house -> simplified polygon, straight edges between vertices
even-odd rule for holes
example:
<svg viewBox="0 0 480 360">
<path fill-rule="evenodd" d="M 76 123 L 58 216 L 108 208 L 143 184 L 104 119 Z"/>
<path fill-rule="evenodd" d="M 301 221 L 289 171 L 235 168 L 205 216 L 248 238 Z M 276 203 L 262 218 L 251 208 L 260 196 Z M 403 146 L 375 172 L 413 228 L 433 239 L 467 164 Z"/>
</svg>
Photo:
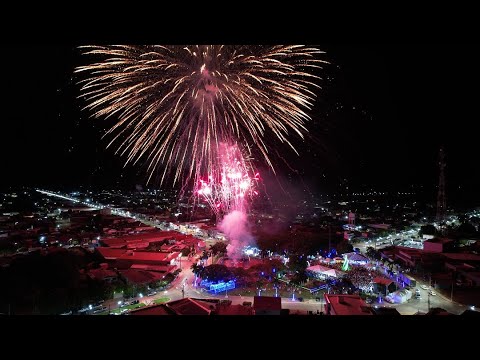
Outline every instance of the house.
<svg viewBox="0 0 480 360">
<path fill-rule="evenodd" d="M 258 296 L 254 296 L 253 309 L 255 315 L 280 315 L 282 310 L 281 303 L 281 297 Z"/>
<path fill-rule="evenodd" d="M 351 295 L 329 294 L 324 294 L 325 302 L 325 315 L 372 315 L 370 308 L 358 295 Z"/>
<path fill-rule="evenodd" d="M 227 301 L 215 299 L 207 299 L 185 298 L 178 300 L 169 302 L 164 304 L 154 305 L 132 310 L 130 311 L 129 315 L 235 315 L 253 315 L 253 308 L 241 305 L 232 305 L 231 301 Z"/>
<path fill-rule="evenodd" d="M 398 310 L 394 308 L 382 307 L 371 307 L 370 310 L 371 311 L 373 315 L 379 315 L 394 316 L 398 316 L 402 315 L 398 312 Z"/>
<path fill-rule="evenodd" d="M 136 269 L 127 269 L 125 270 L 119 270 L 121 277 L 126 280 L 127 283 L 136 285 L 145 284 L 149 284 L 161 280 L 165 277 L 166 273 L 154 272 Z"/>
<path fill-rule="evenodd" d="M 444 238 L 433 238 L 423 242 L 423 250 L 426 252 L 431 252 L 442 253 L 450 251 L 454 248 L 454 242 L 452 239 Z"/>
<path fill-rule="evenodd" d="M 118 275 L 115 271 L 108 269 L 108 265 L 106 264 L 101 264 L 101 267 L 97 269 L 92 269 L 87 272 L 87 275 L 92 279 L 110 283 L 118 279 Z"/>
<path fill-rule="evenodd" d="M 254 311 L 252 307 L 248 306 L 240 305 L 241 304 L 235 305 L 222 303 L 218 303 L 215 310 L 212 314 L 213 315 L 232 315 L 236 316 L 241 315 L 254 315 Z"/>
<path fill-rule="evenodd" d="M 169 302 L 165 304 L 155 305 L 141 308 L 130 311 L 130 315 L 211 315 L 213 310 L 215 309 L 216 303 L 207 301 L 201 299 L 187 298 Z"/>
<path fill-rule="evenodd" d="M 177 252 L 169 253 L 138 251 L 129 250 L 104 247 L 100 247 L 95 250 L 105 261 L 114 262 L 120 267 L 126 268 L 134 264 L 159 265 L 160 266 L 175 265 L 182 253 Z"/>
</svg>

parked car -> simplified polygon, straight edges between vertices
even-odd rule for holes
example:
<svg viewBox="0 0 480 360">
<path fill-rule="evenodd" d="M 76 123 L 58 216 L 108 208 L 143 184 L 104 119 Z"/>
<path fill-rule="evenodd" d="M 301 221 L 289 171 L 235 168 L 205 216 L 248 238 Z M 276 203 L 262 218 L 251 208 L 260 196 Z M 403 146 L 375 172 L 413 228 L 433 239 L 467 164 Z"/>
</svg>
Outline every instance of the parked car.
<svg viewBox="0 0 480 360">
<path fill-rule="evenodd" d="M 420 285 L 421 288 L 425 290 L 429 289 L 428 288 L 428 286 L 424 285 Z"/>
<path fill-rule="evenodd" d="M 429 293 L 431 296 L 436 296 L 436 292 L 432 290 L 430 290 Z"/>
</svg>

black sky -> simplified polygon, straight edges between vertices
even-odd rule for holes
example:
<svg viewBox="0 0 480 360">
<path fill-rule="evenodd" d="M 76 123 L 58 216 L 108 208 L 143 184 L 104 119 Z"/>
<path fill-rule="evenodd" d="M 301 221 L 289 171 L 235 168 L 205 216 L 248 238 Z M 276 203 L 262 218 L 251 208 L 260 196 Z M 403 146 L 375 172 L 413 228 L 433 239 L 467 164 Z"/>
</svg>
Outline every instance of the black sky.
<svg viewBox="0 0 480 360">
<path fill-rule="evenodd" d="M 292 167 L 300 173 L 303 182 L 319 192 L 336 191 L 340 183 L 347 182 L 351 189 L 376 188 L 382 190 L 403 190 L 419 186 L 434 189 L 438 179 L 436 163 L 439 147 L 444 145 L 447 157 L 447 184 L 450 197 L 480 200 L 479 191 L 476 187 L 480 180 L 477 122 L 478 114 L 479 57 L 476 53 L 476 46 L 465 44 L 319 44 L 329 62 L 322 72 L 322 89 L 311 115 L 313 119 L 309 126 L 312 137 L 300 148 L 301 158 L 282 150 Z M 145 183 L 146 177 L 142 167 L 123 167 L 123 160 L 105 148 L 107 141 L 100 139 L 107 122 L 89 119 L 88 113 L 80 111 L 82 104 L 75 98 L 79 94 L 72 70 L 83 61 L 73 45 L 8 45 L 2 51 L 9 55 L 2 58 L 3 77 L 2 142 L 1 186 L 19 185 L 64 186 L 122 184 L 128 186 Z M 291 171 L 285 170 L 282 176 Z"/>
</svg>

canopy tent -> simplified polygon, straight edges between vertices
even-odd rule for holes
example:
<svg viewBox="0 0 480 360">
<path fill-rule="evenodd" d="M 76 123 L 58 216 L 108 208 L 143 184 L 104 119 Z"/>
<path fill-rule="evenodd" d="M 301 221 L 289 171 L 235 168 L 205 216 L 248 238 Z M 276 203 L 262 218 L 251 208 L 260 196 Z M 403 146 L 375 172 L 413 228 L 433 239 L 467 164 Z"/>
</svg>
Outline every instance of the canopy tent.
<svg viewBox="0 0 480 360">
<path fill-rule="evenodd" d="M 321 276 L 326 277 L 333 277 L 338 278 L 344 275 L 344 272 L 334 269 L 330 268 L 320 265 L 315 265 L 307 268 L 306 271 L 311 273 L 315 276 L 317 277 Z"/>
<path fill-rule="evenodd" d="M 408 301 L 412 296 L 412 292 L 406 289 L 401 289 L 403 290 L 398 290 L 390 294 L 386 297 L 387 300 L 393 303 L 404 303 Z"/>
<path fill-rule="evenodd" d="M 350 264 L 354 264 L 363 265 L 369 262 L 369 259 L 363 255 L 355 252 L 351 252 L 343 255 L 346 256 Z"/>
</svg>

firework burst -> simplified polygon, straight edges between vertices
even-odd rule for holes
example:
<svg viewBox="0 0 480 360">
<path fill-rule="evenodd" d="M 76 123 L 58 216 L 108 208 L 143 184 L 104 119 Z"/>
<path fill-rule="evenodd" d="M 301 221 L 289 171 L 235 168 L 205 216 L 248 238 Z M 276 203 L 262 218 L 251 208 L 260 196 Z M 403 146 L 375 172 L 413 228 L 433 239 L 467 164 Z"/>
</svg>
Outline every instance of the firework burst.
<svg viewBox="0 0 480 360">
<path fill-rule="evenodd" d="M 225 163 L 220 155 L 222 144 L 237 143 L 250 154 L 254 153 L 274 170 L 269 154 L 269 145 L 266 141 L 267 137 L 274 138 L 293 147 L 288 138 L 293 134 L 303 137 L 309 117 L 305 111 L 311 108 L 319 78 L 312 71 L 325 62 L 316 58 L 322 52 L 314 47 L 299 45 L 257 46 L 225 46 L 221 45 L 183 46 L 115 46 L 86 46 L 80 48 L 82 53 L 95 59 L 90 65 L 78 67 L 74 72 L 87 74 L 81 82 L 81 96 L 87 103 L 86 107 L 96 117 L 114 118 L 116 122 L 107 133 L 114 137 L 108 145 L 117 144 L 119 153 L 127 157 L 126 163 L 145 159 L 149 165 L 150 178 L 158 169 L 162 183 L 167 175 L 173 174 L 173 181 L 194 179 L 197 183 L 201 174 L 212 174 L 224 170 Z"/>
<path fill-rule="evenodd" d="M 259 178 L 259 173 L 255 173 L 254 169 L 250 167 L 250 163 L 246 157 L 244 157 L 237 145 L 220 144 L 219 161 L 220 167 L 216 169 L 205 178 L 200 177 L 195 192 L 199 198 L 205 201 L 216 214 L 217 216 L 221 213 L 228 213 L 234 210 L 241 211 L 245 211 L 248 199 L 256 195 L 255 185 Z"/>
</svg>

